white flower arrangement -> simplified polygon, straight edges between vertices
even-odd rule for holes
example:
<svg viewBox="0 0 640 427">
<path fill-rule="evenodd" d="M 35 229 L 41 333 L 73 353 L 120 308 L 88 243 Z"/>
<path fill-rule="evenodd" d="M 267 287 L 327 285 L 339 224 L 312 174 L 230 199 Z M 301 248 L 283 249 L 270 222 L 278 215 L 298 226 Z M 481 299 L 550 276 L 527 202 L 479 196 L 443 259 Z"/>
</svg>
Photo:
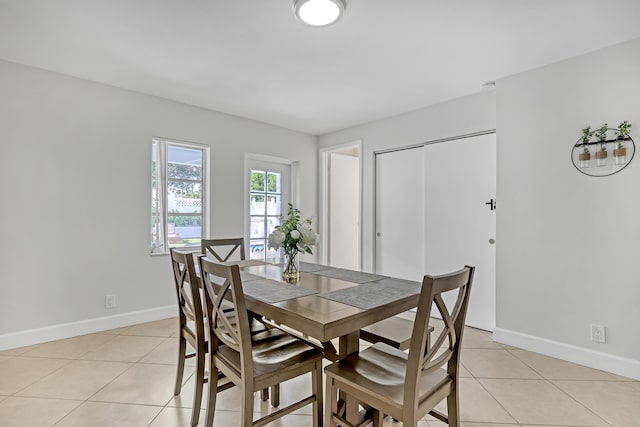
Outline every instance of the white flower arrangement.
<svg viewBox="0 0 640 427">
<path fill-rule="evenodd" d="M 270 247 L 276 250 L 282 248 L 285 255 L 293 258 L 300 252 L 312 254 L 312 247 L 318 242 L 318 235 L 312 228 L 312 222 L 310 217 L 301 221 L 300 212 L 290 202 L 287 219 L 283 219 L 281 225 L 275 227 L 275 230 L 268 236 L 268 243 Z"/>
</svg>

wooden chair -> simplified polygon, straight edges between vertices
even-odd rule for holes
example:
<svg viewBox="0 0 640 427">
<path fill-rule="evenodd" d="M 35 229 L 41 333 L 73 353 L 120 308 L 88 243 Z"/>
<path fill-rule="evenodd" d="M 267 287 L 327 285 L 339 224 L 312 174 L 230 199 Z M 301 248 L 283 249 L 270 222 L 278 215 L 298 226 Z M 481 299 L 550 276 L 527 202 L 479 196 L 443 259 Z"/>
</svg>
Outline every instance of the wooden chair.
<svg viewBox="0 0 640 427">
<path fill-rule="evenodd" d="M 383 413 L 403 422 L 403 426 L 417 426 L 417 422 L 428 413 L 451 426 L 459 427 L 458 379 L 461 342 L 463 336 L 465 319 L 474 272 L 474 267 L 467 266 L 458 272 L 434 277 L 427 274 L 424 278 L 408 354 L 383 343 L 378 343 L 360 353 L 352 355 L 325 368 L 327 379 L 327 415 L 328 425 L 354 426 L 345 420 L 343 410 L 337 406 L 338 389 L 360 402 L 362 406 L 369 409 L 370 418 L 365 422 L 373 421 L 374 426 L 382 426 Z M 444 328 L 432 345 L 428 346 L 428 324 L 433 302 L 443 318 Z M 445 293 L 458 293 L 454 308 L 449 311 L 442 298 Z M 448 410 L 446 415 L 433 408 L 446 397 Z"/>
<path fill-rule="evenodd" d="M 244 242 L 244 238 L 226 238 L 222 239 L 203 239 L 201 242 L 201 250 L 203 255 L 221 262 L 227 262 L 241 260 L 245 260 L 246 258 Z M 250 314 L 253 318 L 251 325 L 252 332 L 254 335 L 265 330 L 273 325 L 267 325 L 257 316 Z M 279 385 L 274 385 L 271 389 L 271 405 L 275 407 L 279 406 Z M 269 400 L 269 389 L 263 389 L 261 397 L 263 401 Z"/>
<path fill-rule="evenodd" d="M 230 260 L 234 254 L 241 260 L 245 260 L 246 258 L 243 238 L 230 238 L 226 239 L 203 239 L 201 242 L 202 254 L 203 254 L 212 259 L 222 262 L 226 262 Z"/>
<path fill-rule="evenodd" d="M 247 312 L 238 265 L 227 266 L 214 263 L 202 255 L 199 260 L 201 275 L 206 293 L 206 303 L 210 336 L 209 362 L 212 370 L 217 368 L 233 383 L 242 390 L 241 427 L 262 426 L 309 404 L 313 404 L 313 427 L 322 427 L 322 357 L 322 352 L 310 346 L 278 329 L 270 329 L 254 336 L 250 334 L 248 316 L 237 316 L 237 321 L 235 325 L 228 322 L 224 309 L 224 301 L 231 301 L 237 313 Z M 312 373 L 312 394 L 286 407 L 253 421 L 254 392 L 307 373 Z M 214 418 L 217 393 L 218 389 L 210 383 L 205 426 L 212 427 Z"/>
<path fill-rule="evenodd" d="M 191 425 L 197 425 L 199 418 L 201 405 L 203 386 L 207 381 L 205 374 L 205 355 L 207 351 L 206 330 L 201 292 L 200 281 L 196 274 L 192 252 L 171 248 L 171 256 L 175 286 L 178 300 L 179 334 L 178 362 L 174 394 L 179 395 L 181 391 L 186 358 L 196 357 L 194 398 L 191 421 Z M 187 343 L 195 350 L 187 354 Z"/>
</svg>

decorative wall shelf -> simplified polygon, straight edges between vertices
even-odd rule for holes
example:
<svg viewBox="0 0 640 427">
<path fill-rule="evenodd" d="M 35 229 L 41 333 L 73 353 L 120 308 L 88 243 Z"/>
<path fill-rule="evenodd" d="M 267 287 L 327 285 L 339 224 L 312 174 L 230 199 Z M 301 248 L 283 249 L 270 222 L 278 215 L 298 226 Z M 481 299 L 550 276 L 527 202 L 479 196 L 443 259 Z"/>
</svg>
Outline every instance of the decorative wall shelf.
<svg viewBox="0 0 640 427">
<path fill-rule="evenodd" d="M 571 155 L 572 162 L 578 171 L 587 175 L 592 176 L 599 177 L 612 175 L 624 169 L 632 160 L 635 154 L 635 144 L 632 138 L 614 139 L 601 142 L 597 141 L 583 142 L 580 138 L 573 147 Z M 588 161 L 584 153 L 585 146 L 588 149 L 590 155 Z M 606 147 L 606 151 L 601 150 L 602 143 Z M 625 150 L 617 149 L 621 143 Z"/>
</svg>

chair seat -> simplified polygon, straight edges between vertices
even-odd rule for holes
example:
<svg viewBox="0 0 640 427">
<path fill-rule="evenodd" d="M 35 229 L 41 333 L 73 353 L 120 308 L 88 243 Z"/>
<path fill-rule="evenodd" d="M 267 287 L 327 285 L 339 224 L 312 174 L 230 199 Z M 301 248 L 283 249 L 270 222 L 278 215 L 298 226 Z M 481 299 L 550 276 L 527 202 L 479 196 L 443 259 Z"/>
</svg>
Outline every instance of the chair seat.
<svg viewBox="0 0 640 427">
<path fill-rule="evenodd" d="M 413 321 L 398 316 L 394 316 L 373 324 L 361 329 L 360 334 L 360 339 L 373 343 L 382 342 L 401 350 L 405 350 L 409 348 L 413 327 Z"/>
<path fill-rule="evenodd" d="M 350 356 L 325 368 L 325 373 L 329 376 L 335 377 L 339 382 L 355 390 L 365 391 L 368 396 L 373 396 L 381 401 L 390 402 L 400 411 L 402 411 L 406 368 L 408 357 L 406 353 L 383 343 L 377 343 L 361 352 Z M 452 381 L 444 369 L 439 369 L 421 378 L 419 396 L 423 399 L 428 398 L 429 391 L 438 390 Z M 388 414 L 394 416 L 393 412 Z"/>
<path fill-rule="evenodd" d="M 254 381 L 258 382 L 262 377 L 269 376 L 288 367 L 299 364 L 308 363 L 314 363 L 318 360 L 322 359 L 323 355 L 321 351 L 278 329 L 270 329 L 252 336 L 253 343 L 252 347 L 252 351 L 254 363 Z M 240 373 L 240 356 L 238 352 L 227 346 L 219 346 L 218 351 L 219 359 L 239 373 Z"/>
</svg>

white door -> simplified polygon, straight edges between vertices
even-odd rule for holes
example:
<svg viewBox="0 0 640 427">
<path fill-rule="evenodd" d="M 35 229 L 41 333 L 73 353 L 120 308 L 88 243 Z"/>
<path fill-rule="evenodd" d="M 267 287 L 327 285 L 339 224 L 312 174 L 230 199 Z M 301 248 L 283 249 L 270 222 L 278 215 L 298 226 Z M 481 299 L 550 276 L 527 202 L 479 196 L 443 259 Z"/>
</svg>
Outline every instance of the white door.
<svg viewBox="0 0 640 427">
<path fill-rule="evenodd" d="M 359 157 L 334 153 L 329 154 L 329 173 L 328 182 L 329 186 L 328 203 L 328 219 L 329 265 L 336 267 L 358 270 L 360 269 L 359 248 L 360 230 L 359 217 L 360 219 Z"/>
<path fill-rule="evenodd" d="M 490 203 L 495 199 L 496 183 L 496 153 L 495 134 L 488 134 L 425 146 L 425 271 L 431 274 L 439 274 L 456 270 L 466 264 L 476 266 L 466 321 L 467 325 L 491 331 L 495 326 L 495 235 L 496 225 L 495 212 Z"/>
<path fill-rule="evenodd" d="M 376 255 L 375 265 L 376 273 L 420 282 L 425 273 L 424 264 L 424 198 L 423 157 L 424 146 L 396 151 L 376 154 L 376 235 L 375 239 Z"/>
</svg>

